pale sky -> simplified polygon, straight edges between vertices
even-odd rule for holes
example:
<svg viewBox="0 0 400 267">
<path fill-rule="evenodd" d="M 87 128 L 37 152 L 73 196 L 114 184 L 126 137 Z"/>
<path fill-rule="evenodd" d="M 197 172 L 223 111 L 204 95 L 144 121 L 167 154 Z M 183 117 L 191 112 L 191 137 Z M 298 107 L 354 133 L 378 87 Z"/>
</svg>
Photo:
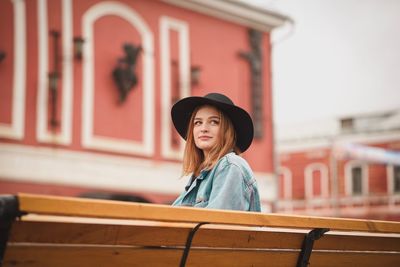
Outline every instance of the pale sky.
<svg viewBox="0 0 400 267">
<path fill-rule="evenodd" d="M 292 18 L 295 23 L 292 29 L 284 27 L 273 33 L 273 71 L 274 117 L 277 126 L 316 120 L 336 118 L 342 116 L 351 115 L 396 109 L 400 109 L 400 0 L 252 0 L 257 4 L 276 10 Z"/>
</svg>

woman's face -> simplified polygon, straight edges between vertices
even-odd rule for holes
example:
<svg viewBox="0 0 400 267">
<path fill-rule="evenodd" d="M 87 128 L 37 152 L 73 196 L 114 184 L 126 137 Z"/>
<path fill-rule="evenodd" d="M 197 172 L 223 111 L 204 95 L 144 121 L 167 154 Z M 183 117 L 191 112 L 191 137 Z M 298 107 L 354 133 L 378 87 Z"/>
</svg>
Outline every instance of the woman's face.
<svg viewBox="0 0 400 267">
<path fill-rule="evenodd" d="M 216 145 L 219 137 L 220 125 L 221 118 L 217 109 L 211 106 L 202 106 L 197 112 L 194 118 L 193 131 L 193 135 L 196 147 L 202 150 L 205 155 Z"/>
</svg>

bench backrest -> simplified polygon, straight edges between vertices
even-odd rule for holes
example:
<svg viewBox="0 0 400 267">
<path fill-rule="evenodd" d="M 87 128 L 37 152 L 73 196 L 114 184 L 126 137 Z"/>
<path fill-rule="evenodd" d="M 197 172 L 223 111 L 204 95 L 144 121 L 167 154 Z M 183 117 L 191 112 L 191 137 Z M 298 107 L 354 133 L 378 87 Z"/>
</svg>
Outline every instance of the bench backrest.
<svg viewBox="0 0 400 267">
<path fill-rule="evenodd" d="M 400 266 L 400 223 L 379 221 L 294 216 L 184 208 L 157 205 L 55 197 L 49 197 L 21 194 L 18 198 L 20 212 L 29 213 L 12 223 L 3 261 L 3 266 L 176 266 L 182 266 L 182 255 L 187 255 L 186 266 L 305 266 L 309 262 L 311 266 Z M 330 229 L 321 237 L 308 238 L 308 242 L 316 240 L 313 245 L 305 246 L 305 237 L 312 229 Z M 299 255 L 310 252 L 311 256 L 306 259 L 305 265 L 299 261 Z M 188 250 L 188 236 L 194 232 L 192 241 Z M 205 223 L 195 233 L 193 229 L 201 223 Z"/>
</svg>

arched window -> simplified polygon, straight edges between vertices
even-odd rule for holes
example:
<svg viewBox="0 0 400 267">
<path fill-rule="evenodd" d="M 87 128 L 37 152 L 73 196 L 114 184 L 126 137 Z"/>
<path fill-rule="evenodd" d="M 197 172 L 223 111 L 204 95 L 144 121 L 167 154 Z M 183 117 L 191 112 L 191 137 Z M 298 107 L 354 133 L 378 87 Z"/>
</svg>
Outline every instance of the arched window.
<svg viewBox="0 0 400 267">
<path fill-rule="evenodd" d="M 368 166 L 367 164 L 355 161 L 351 161 L 345 164 L 345 191 L 346 195 L 351 195 L 355 196 L 360 195 L 367 195 L 369 190 L 368 185 Z"/>
<path fill-rule="evenodd" d="M 387 168 L 387 177 L 388 193 L 391 194 L 400 194 L 400 166 L 390 165 L 388 165 Z"/>
<path fill-rule="evenodd" d="M 316 198 L 314 197 L 321 198 L 328 197 L 329 185 L 328 169 L 325 164 L 319 163 L 313 163 L 308 165 L 305 169 L 304 173 L 305 177 L 305 195 L 306 199 Z"/>
</svg>

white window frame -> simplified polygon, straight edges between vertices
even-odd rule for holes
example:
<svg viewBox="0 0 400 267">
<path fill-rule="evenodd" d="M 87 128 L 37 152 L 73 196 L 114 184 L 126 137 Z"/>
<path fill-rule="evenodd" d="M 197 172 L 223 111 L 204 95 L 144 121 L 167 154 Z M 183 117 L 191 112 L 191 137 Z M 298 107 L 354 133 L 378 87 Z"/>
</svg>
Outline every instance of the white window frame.
<svg viewBox="0 0 400 267">
<path fill-rule="evenodd" d="M 387 170 L 387 191 L 389 195 L 398 194 L 400 194 L 400 190 L 399 192 L 395 192 L 394 189 L 394 165 L 387 165 L 386 172 Z"/>
<path fill-rule="evenodd" d="M 48 59 L 49 61 L 48 34 L 49 30 L 47 16 L 48 15 L 47 0 L 38 0 L 38 87 L 37 108 L 36 137 L 39 142 L 46 143 L 53 143 L 65 145 L 71 144 L 72 140 L 73 87 L 73 67 L 72 44 L 71 40 L 73 39 L 72 4 L 72 0 L 62 0 L 62 33 L 61 37 L 62 43 L 62 68 L 61 72 L 62 80 L 62 91 L 61 126 L 60 133 L 52 133 L 48 128 L 48 122 L 49 118 L 48 113 L 49 83 L 48 79 L 49 67 Z"/>
<path fill-rule="evenodd" d="M 281 199 L 286 200 L 291 200 L 293 197 L 293 188 L 292 184 L 293 182 L 292 173 L 290 169 L 286 167 L 280 167 L 278 173 L 279 177 L 281 174 L 283 177 L 283 186 L 279 181 L 279 187 L 284 186 L 283 189 L 283 195 Z M 280 192 L 280 191 L 281 190 L 277 191 Z"/>
<path fill-rule="evenodd" d="M 361 167 L 362 171 L 362 192 L 361 196 L 364 196 L 368 194 L 369 190 L 369 181 L 368 164 L 365 163 L 360 161 L 350 161 L 345 164 L 345 194 L 348 196 L 353 196 L 353 191 L 352 193 L 353 188 L 352 179 L 352 169 L 356 167 Z"/>
<path fill-rule="evenodd" d="M 164 158 L 181 160 L 183 156 L 184 146 L 184 139 L 180 138 L 179 149 L 174 149 L 171 142 L 171 131 L 172 125 L 170 115 L 171 105 L 171 71 L 170 64 L 171 60 L 170 51 L 170 31 L 174 31 L 178 34 L 179 56 L 179 60 L 180 64 L 179 69 L 179 98 L 190 97 L 190 56 L 189 33 L 189 26 L 187 22 L 166 16 L 162 16 L 160 19 L 160 46 L 161 90 L 161 107 L 162 111 L 161 116 L 161 153 Z"/>
<path fill-rule="evenodd" d="M 27 42 L 26 38 L 27 33 L 26 24 L 26 6 L 25 1 L 21 0 L 12 1 L 13 6 L 14 36 L 13 42 L 14 48 L 12 59 L 14 63 L 13 70 L 13 76 L 12 87 L 13 93 L 12 100 L 11 123 L 0 123 L 0 137 L 2 137 L 17 140 L 22 140 L 24 136 L 26 93 L 26 52 Z"/>
<path fill-rule="evenodd" d="M 320 184 L 321 188 L 321 193 L 320 197 L 323 198 L 327 198 L 329 194 L 329 182 L 328 169 L 326 165 L 322 163 L 312 163 L 308 165 L 307 165 L 304 171 L 304 175 L 305 179 L 304 178 L 305 188 L 305 197 L 306 199 L 310 199 L 314 198 L 313 188 L 314 182 L 313 172 L 319 171 L 320 172 L 321 182 Z"/>
<path fill-rule="evenodd" d="M 139 13 L 129 6 L 115 1 L 104 1 L 91 6 L 84 14 L 82 18 L 82 33 L 85 40 L 85 45 L 83 51 L 83 59 L 82 100 L 82 146 L 86 148 L 112 152 L 125 153 L 129 154 L 146 156 L 150 157 L 154 155 L 154 61 L 154 40 L 152 31 L 145 19 L 141 17 Z M 142 39 L 142 59 L 143 73 L 141 79 L 143 86 L 143 110 L 142 119 L 143 123 L 142 130 L 142 141 L 115 138 L 97 135 L 94 132 L 94 95 L 95 91 L 94 84 L 94 74 L 95 69 L 94 62 L 94 25 L 97 20 L 104 16 L 113 15 L 124 19 L 134 28 L 138 31 Z"/>
</svg>

